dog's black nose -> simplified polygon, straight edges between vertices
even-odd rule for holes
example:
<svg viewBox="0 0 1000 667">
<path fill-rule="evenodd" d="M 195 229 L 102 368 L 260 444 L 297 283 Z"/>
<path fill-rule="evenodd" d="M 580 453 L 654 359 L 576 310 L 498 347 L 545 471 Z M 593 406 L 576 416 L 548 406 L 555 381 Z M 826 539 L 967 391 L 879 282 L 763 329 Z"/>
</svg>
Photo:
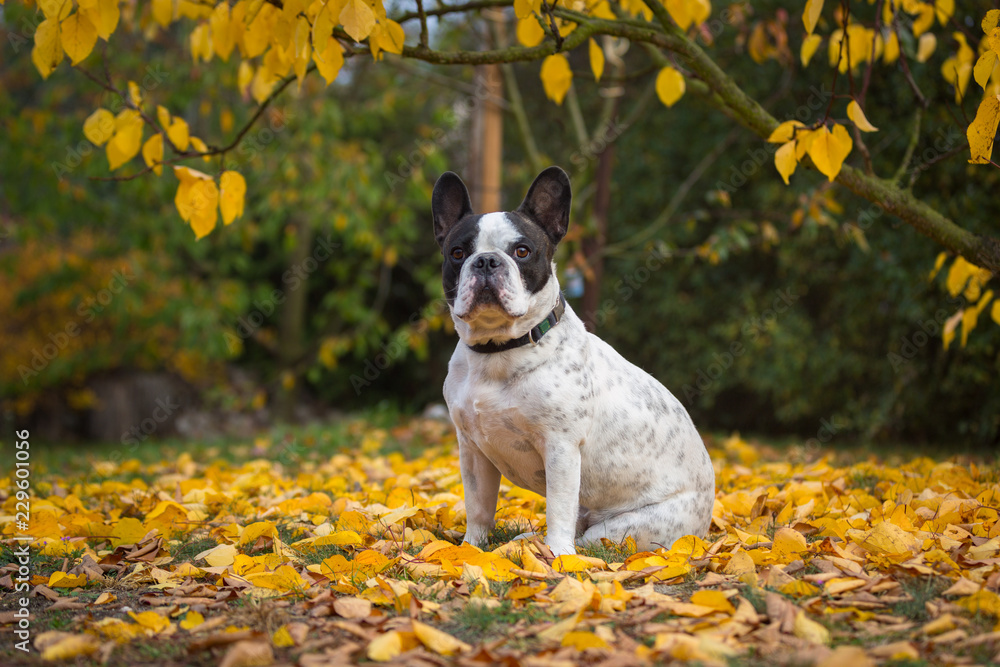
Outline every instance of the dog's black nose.
<svg viewBox="0 0 1000 667">
<path fill-rule="evenodd" d="M 497 268 L 502 264 L 499 256 L 494 253 L 485 253 L 480 255 L 473 261 L 472 266 L 475 269 L 480 272 L 486 272 Z"/>
</svg>

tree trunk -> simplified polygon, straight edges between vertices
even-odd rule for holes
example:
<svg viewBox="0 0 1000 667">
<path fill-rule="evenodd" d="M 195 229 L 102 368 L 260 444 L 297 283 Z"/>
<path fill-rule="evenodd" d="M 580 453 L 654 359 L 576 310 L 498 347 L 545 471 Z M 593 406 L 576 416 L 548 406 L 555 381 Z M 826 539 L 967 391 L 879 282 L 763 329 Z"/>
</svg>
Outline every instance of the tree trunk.
<svg viewBox="0 0 1000 667">
<path fill-rule="evenodd" d="M 315 232 L 309 224 L 300 221 L 295 223 L 296 239 L 290 259 L 290 267 L 302 279 L 294 289 L 286 289 L 285 300 L 280 311 L 278 352 L 280 372 L 275 404 L 275 415 L 278 420 L 288 422 L 294 421 L 300 382 L 302 373 L 300 361 L 306 347 L 305 330 L 308 295 L 308 274 L 300 269 L 310 255 Z"/>
<path fill-rule="evenodd" d="M 585 274 L 585 284 L 582 302 L 583 320 L 588 330 L 596 333 L 598 324 L 602 318 L 599 315 L 604 264 L 603 254 L 606 241 L 606 235 L 610 203 L 614 156 L 614 143 L 610 141 L 599 155 L 595 178 L 595 189 L 593 207 L 594 230 L 592 236 L 585 237 L 582 241 L 582 249 L 589 269 Z"/>
</svg>

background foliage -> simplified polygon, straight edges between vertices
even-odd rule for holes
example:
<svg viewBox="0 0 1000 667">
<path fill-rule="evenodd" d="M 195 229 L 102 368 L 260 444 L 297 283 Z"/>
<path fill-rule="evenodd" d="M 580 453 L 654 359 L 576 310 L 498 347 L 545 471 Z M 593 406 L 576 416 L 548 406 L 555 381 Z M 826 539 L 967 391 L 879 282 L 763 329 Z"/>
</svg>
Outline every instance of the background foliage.
<svg viewBox="0 0 1000 667">
<path fill-rule="evenodd" d="M 8 2 L 1 22 L 9 57 L 2 72 L 0 168 L 4 238 L 0 246 L 2 363 L 0 385 L 8 416 L 24 418 L 55 394 L 81 411 L 93 407 L 87 384 L 95 375 L 128 368 L 169 369 L 197 387 L 204 404 L 239 410 L 272 408 L 289 418 L 297 401 L 345 410 L 384 401 L 411 411 L 437 400 L 454 338 L 439 299 L 438 252 L 429 234 L 429 189 L 439 172 L 465 163 L 470 110 L 477 100 L 472 68 L 433 69 L 387 57 L 383 64 L 352 57 L 329 88 L 316 76 L 290 87 L 228 157 L 247 176 L 248 194 L 243 218 L 197 242 L 173 207 L 174 180 L 151 177 L 112 183 L 90 179 L 107 176 L 105 157 L 82 136 L 86 111 L 111 102 L 92 82 L 65 66 L 40 82 L 22 36 L 37 21 L 35 9 Z M 799 434 L 824 440 L 854 436 L 996 443 L 1000 433 L 1000 328 L 982 326 L 962 345 L 941 346 L 943 322 L 967 302 L 944 291 L 947 269 L 928 281 L 939 247 L 888 215 L 873 218 L 871 205 L 803 169 L 784 187 L 773 170 L 771 151 L 693 94 L 668 110 L 650 97 L 659 66 L 636 44 L 625 55 L 624 93 L 611 138 L 616 143 L 598 332 L 678 394 L 702 427 Z M 929 103 L 905 182 L 926 202 L 975 233 L 996 233 L 998 170 L 965 163 L 963 122 L 976 114 L 973 101 L 959 102 L 940 70 L 959 44 L 941 31 L 938 49 L 912 73 Z M 807 77 L 798 57 L 800 10 L 779 2 L 730 3 L 730 19 L 713 38 L 716 62 L 779 120 L 796 118 L 804 105 L 813 115 L 830 101 L 816 74 L 827 65 L 820 51 Z M 167 29 L 117 35 L 113 51 L 117 77 L 142 82 L 146 94 L 187 120 L 192 135 L 205 136 L 243 126 L 255 107 L 236 90 L 237 63 L 190 65 L 189 26 L 174 24 Z M 535 63 L 512 66 L 542 159 L 570 170 L 578 202 L 573 230 L 562 252 L 562 267 L 587 271 L 582 246 L 593 233 L 592 196 L 599 145 L 581 143 L 568 110 L 548 103 Z M 877 173 L 891 173 L 907 151 L 916 99 L 888 68 L 873 69 L 867 116 L 882 132 L 867 139 Z M 534 173 L 513 114 L 505 117 L 505 205 L 515 206 Z M 585 49 L 569 55 L 578 102 L 591 129 L 603 109 Z M 438 25 L 434 38 L 453 48 L 475 48 L 484 36 L 458 19 Z M 90 322 L 83 322 L 88 305 L 122 268 L 136 277 Z M 81 333 L 38 371 L 31 361 L 67 324 L 81 320 Z M 250 369 L 258 386 L 244 396 L 233 393 L 227 368 Z M 968 32 L 978 31 L 979 15 L 959 10 L 954 19 Z M 328 260 L 317 259 L 324 243 L 334 249 Z M 916 57 L 916 42 L 900 46 Z"/>
</svg>

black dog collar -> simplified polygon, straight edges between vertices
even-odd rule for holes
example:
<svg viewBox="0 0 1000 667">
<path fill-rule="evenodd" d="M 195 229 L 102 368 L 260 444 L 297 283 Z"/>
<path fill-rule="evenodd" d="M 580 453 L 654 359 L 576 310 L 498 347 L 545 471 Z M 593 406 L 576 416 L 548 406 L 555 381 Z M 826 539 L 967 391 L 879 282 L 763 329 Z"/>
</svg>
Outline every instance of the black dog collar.
<svg viewBox="0 0 1000 667">
<path fill-rule="evenodd" d="M 566 300 L 560 291 L 558 303 L 548 316 L 526 334 L 518 338 L 499 343 L 491 342 L 468 346 L 475 352 L 487 354 L 495 353 L 517 348 L 529 344 L 537 344 L 539 340 L 561 320 L 566 308 Z"/>
</svg>

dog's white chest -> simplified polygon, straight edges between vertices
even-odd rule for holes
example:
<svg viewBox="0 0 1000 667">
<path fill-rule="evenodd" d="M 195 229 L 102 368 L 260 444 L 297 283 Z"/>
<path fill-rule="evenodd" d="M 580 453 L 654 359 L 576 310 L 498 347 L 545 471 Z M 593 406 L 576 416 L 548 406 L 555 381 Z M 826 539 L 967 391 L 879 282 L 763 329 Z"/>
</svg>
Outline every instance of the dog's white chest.
<svg viewBox="0 0 1000 667">
<path fill-rule="evenodd" d="M 457 391 L 449 402 L 452 417 L 457 427 L 472 444 L 487 457 L 505 477 L 515 484 L 543 495 L 546 491 L 545 476 L 545 435 L 539 422 L 524 409 L 524 404 L 509 391 L 505 392 L 500 388 L 480 387 L 465 392 Z"/>
</svg>

